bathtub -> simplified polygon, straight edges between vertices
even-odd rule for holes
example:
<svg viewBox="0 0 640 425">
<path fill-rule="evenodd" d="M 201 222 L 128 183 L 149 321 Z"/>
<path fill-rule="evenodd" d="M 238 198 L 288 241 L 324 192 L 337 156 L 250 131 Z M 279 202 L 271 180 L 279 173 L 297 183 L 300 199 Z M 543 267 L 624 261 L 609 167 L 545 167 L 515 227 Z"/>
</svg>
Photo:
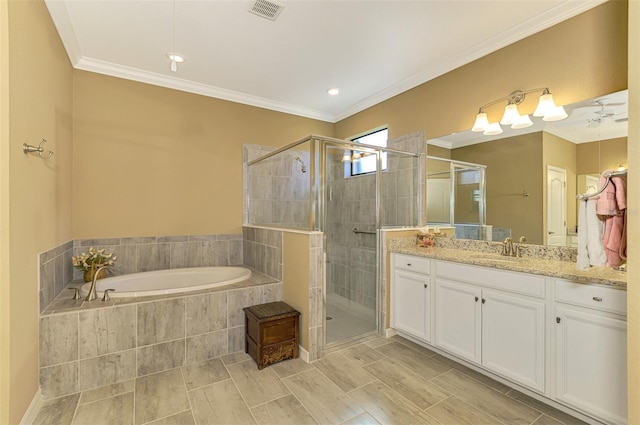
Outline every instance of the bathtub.
<svg viewBox="0 0 640 425">
<path fill-rule="evenodd" d="M 120 297 L 135 297 L 172 294 L 219 287 L 245 280 L 251 276 L 251 270 L 244 267 L 226 266 L 224 267 L 202 267 L 171 269 L 137 273 L 110 277 L 98 280 L 96 284 L 97 295 L 102 298 L 104 289 L 114 289 L 114 292 L 109 292 L 109 296 L 113 298 Z M 83 297 L 87 295 L 91 286 L 91 281 L 81 286 L 80 292 Z"/>
</svg>

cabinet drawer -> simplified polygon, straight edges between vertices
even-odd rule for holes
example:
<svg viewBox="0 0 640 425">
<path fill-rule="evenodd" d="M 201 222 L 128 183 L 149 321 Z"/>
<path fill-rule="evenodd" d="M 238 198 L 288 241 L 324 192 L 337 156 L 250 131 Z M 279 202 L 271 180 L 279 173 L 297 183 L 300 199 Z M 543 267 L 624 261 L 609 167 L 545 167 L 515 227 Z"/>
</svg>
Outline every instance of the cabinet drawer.
<svg viewBox="0 0 640 425">
<path fill-rule="evenodd" d="M 540 276 L 508 271 L 497 270 L 486 267 L 441 261 L 436 262 L 436 276 L 444 278 L 488 287 L 541 298 L 545 298 L 545 281 L 544 277 Z"/>
<path fill-rule="evenodd" d="M 263 326 L 262 339 L 262 344 L 267 345 L 281 342 L 296 338 L 296 325 L 297 317 L 292 317 L 264 324 Z"/>
<path fill-rule="evenodd" d="M 395 258 L 395 267 L 399 269 L 417 272 L 418 273 L 429 274 L 430 270 L 430 262 L 427 258 L 401 254 L 394 254 Z"/>
<path fill-rule="evenodd" d="M 565 280 L 555 279 L 555 297 L 556 301 L 595 309 L 619 314 L 626 315 L 626 291 L 617 289 L 593 285 L 577 283 Z"/>
</svg>

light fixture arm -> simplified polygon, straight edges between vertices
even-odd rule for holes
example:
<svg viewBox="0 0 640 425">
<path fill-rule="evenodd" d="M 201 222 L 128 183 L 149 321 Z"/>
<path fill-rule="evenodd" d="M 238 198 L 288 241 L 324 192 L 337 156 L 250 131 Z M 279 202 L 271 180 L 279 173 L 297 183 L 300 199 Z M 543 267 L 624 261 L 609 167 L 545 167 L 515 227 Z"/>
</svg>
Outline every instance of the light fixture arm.
<svg viewBox="0 0 640 425">
<path fill-rule="evenodd" d="M 550 90 L 547 87 L 543 88 L 539 88 L 527 90 L 516 90 L 508 95 L 494 100 L 484 105 L 479 108 L 479 113 L 484 112 L 484 109 L 506 100 L 508 101 L 508 104 L 512 104 L 519 105 L 525 100 L 526 94 L 543 91 L 541 95 L 550 94 Z"/>
</svg>

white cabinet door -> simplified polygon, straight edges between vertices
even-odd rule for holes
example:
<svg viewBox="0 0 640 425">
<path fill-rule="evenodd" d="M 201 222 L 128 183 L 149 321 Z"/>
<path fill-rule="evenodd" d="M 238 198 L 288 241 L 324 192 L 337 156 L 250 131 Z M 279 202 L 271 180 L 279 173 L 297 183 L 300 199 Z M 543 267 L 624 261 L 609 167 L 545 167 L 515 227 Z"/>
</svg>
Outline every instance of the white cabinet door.
<svg viewBox="0 0 640 425">
<path fill-rule="evenodd" d="M 481 364 L 481 290 L 473 286 L 441 279 L 436 279 L 436 295 L 435 312 L 436 318 L 435 345 L 468 361 Z"/>
<path fill-rule="evenodd" d="M 499 374 L 532 389 L 543 393 L 545 389 L 544 372 L 545 345 L 544 341 L 545 317 L 545 303 L 525 297 L 487 290 L 482 290 L 482 365 Z"/>
<path fill-rule="evenodd" d="M 627 422 L 626 321 L 569 309 L 557 307 L 555 312 L 556 358 L 556 373 L 555 388 L 556 398 L 580 410 L 590 413 L 611 423 L 622 424 Z"/>
<path fill-rule="evenodd" d="M 393 327 L 397 329 L 429 342 L 431 341 L 430 322 L 430 301 L 429 276 L 396 269 L 394 273 L 393 304 Z"/>
</svg>

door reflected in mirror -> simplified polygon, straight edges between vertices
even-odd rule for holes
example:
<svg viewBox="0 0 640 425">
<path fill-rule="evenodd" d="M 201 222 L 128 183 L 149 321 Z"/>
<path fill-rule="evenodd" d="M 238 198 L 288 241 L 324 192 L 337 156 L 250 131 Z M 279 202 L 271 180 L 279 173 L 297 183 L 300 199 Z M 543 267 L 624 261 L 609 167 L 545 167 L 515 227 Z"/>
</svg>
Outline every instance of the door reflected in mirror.
<svg viewBox="0 0 640 425">
<path fill-rule="evenodd" d="M 515 130 L 505 127 L 502 134 L 495 136 L 487 136 L 469 131 L 462 132 L 428 141 L 428 155 L 444 159 L 485 165 L 485 186 L 486 196 L 483 213 L 486 219 L 486 225 L 501 230 L 499 235 L 494 232 L 493 236 L 477 237 L 460 233 L 460 238 L 465 238 L 502 240 L 507 235 L 517 239 L 525 235 L 531 244 L 559 244 L 571 246 L 575 243 L 577 219 L 577 206 L 576 195 L 599 189 L 599 175 L 606 170 L 616 170 L 620 165 L 627 164 L 627 114 L 628 90 L 564 106 L 569 116 L 566 120 L 555 122 L 534 121 L 534 126 L 525 129 Z M 566 175 L 566 200 L 564 204 L 566 226 L 565 235 L 549 237 L 550 225 L 548 203 L 560 201 L 549 201 L 548 176 L 550 168 L 564 170 Z M 427 221 L 438 223 L 449 222 L 457 228 L 467 224 L 455 204 L 433 216 L 433 209 L 427 207 Z M 445 184 L 440 189 L 432 188 L 435 183 L 427 183 L 427 205 L 447 203 L 443 196 Z M 429 180 L 438 169 L 427 163 L 427 173 Z M 474 208 L 471 200 L 466 207 Z M 475 195 L 471 192 L 468 197 L 472 200 Z"/>
</svg>

